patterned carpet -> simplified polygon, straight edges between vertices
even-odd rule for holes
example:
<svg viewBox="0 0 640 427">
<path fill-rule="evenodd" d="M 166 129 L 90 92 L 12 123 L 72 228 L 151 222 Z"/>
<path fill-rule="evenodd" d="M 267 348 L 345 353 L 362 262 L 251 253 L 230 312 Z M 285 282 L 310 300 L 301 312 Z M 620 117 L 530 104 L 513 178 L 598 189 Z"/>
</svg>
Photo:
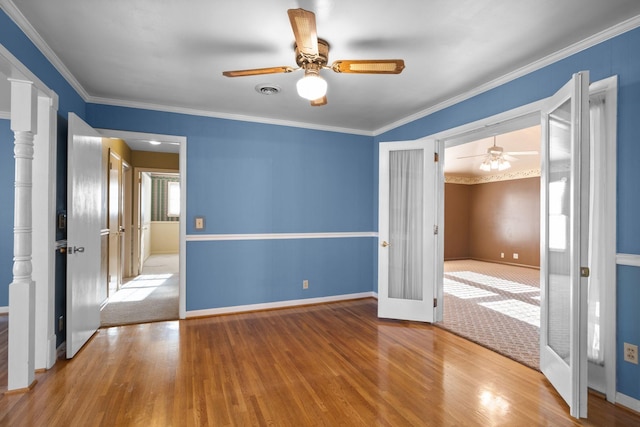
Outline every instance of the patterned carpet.
<svg viewBox="0 0 640 427">
<path fill-rule="evenodd" d="M 539 270 L 471 260 L 461 260 L 444 262 L 444 310 L 443 321 L 437 325 L 454 333 L 495 351 L 539 371 L 539 341 L 540 307 Z"/>
</svg>

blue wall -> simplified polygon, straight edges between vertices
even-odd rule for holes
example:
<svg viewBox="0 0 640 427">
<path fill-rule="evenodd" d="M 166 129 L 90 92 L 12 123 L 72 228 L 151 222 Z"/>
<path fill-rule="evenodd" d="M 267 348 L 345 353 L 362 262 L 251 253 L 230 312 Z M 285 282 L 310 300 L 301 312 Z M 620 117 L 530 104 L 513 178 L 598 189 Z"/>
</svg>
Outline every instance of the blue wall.
<svg viewBox="0 0 640 427">
<path fill-rule="evenodd" d="M 226 234 L 368 232 L 373 231 L 373 138 L 339 133 L 118 107 L 87 104 L 87 120 L 94 127 L 183 135 L 187 137 L 187 235 Z M 372 291 L 373 280 L 371 264 L 374 248 L 371 237 L 358 238 L 222 241 L 188 241 L 187 246 L 187 310 L 193 310 L 365 292 Z M 205 216 L 206 229 L 199 231 L 194 229 L 194 216 Z M 311 282 L 308 290 L 301 290 L 304 278 Z"/>
<path fill-rule="evenodd" d="M 617 168 L 617 249 L 618 253 L 640 254 L 640 185 L 640 162 L 640 29 L 635 29 L 503 85 L 445 109 L 375 137 L 376 142 L 416 139 L 500 113 L 550 96 L 569 80 L 574 72 L 589 70 L 592 82 L 618 74 Z M 622 354 L 623 342 L 640 343 L 640 310 L 636 309 L 640 302 L 640 276 L 636 269 L 620 267 L 618 271 L 617 288 L 617 355 Z M 623 362 L 620 356 L 617 365 L 617 376 L 618 392 L 640 400 L 640 366 Z M 377 200 L 377 188 L 373 198 Z M 376 166 L 379 160 L 375 157 Z"/>
<path fill-rule="evenodd" d="M 13 227 L 14 219 L 13 215 L 14 197 L 14 163 L 13 148 L 14 142 L 9 120 L 0 120 L 0 202 L 3 208 L 0 211 L 0 307 L 4 307 L 8 306 L 8 293 L 9 285 L 13 279 L 12 270 L 13 248 Z"/>
</svg>

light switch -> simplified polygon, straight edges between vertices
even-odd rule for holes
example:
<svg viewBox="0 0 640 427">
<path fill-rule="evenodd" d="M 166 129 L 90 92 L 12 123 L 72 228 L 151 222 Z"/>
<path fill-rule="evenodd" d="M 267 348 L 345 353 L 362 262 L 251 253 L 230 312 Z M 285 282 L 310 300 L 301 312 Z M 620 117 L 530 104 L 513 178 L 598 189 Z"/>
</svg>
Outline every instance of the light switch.
<svg viewBox="0 0 640 427">
<path fill-rule="evenodd" d="M 203 230 L 205 226 L 205 221 L 204 217 L 195 217 L 195 229 L 198 230 Z"/>
</svg>

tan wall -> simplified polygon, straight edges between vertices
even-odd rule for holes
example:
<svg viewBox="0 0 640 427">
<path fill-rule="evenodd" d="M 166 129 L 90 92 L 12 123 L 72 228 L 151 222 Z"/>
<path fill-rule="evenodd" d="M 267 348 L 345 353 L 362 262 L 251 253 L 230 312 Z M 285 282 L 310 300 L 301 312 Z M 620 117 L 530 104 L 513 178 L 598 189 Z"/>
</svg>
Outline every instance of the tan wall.
<svg viewBox="0 0 640 427">
<path fill-rule="evenodd" d="M 126 143 L 122 139 L 116 138 L 103 138 L 103 152 L 106 148 L 107 156 L 109 149 L 119 155 L 121 159 L 131 165 L 132 163 L 132 151 Z"/>
<path fill-rule="evenodd" d="M 140 151 L 132 151 L 132 163 L 134 167 L 142 168 L 163 169 L 179 170 L 179 154 L 175 153 L 164 153 Z"/>
<path fill-rule="evenodd" d="M 150 223 L 150 254 L 175 254 L 179 253 L 179 222 L 176 221 L 172 222 L 154 222 L 156 221 Z"/>
<path fill-rule="evenodd" d="M 524 179 L 495 182 L 468 186 L 468 200 L 464 200 L 465 194 L 454 184 L 447 184 L 445 188 L 445 221 L 449 219 L 450 223 L 445 223 L 445 259 L 460 258 L 464 247 L 458 229 L 464 229 L 465 216 L 462 211 L 468 202 L 468 245 L 470 258 L 495 262 L 500 262 L 539 267 L 540 261 L 540 178 L 529 178 Z M 514 253 L 518 253 L 518 259 L 513 258 Z M 450 212 L 454 209 L 459 212 Z M 456 223 L 452 218 L 457 218 Z M 501 258 L 503 252 L 505 257 Z"/>
</svg>

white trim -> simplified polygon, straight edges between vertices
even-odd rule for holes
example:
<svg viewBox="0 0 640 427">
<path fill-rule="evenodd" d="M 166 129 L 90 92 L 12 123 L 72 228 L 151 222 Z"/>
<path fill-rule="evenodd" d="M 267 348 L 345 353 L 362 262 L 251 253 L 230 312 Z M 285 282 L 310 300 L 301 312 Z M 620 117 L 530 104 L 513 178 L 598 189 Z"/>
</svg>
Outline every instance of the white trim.
<svg viewBox="0 0 640 427">
<path fill-rule="evenodd" d="M 377 129 L 373 131 L 373 135 L 377 136 L 391 130 L 403 125 L 427 116 L 512 81 L 573 55 L 634 29 L 640 26 L 640 14 L 616 25 L 542 58 L 516 70 L 484 84 L 477 86 L 473 89 L 414 114 Z"/>
<path fill-rule="evenodd" d="M 87 92 L 45 41 L 11 0 L 0 0 L 0 6 L 14 22 L 60 73 L 63 77 L 81 96 L 86 101 L 90 95 Z"/>
<path fill-rule="evenodd" d="M 148 110 L 214 118 L 239 121 L 301 128 L 315 130 L 367 136 L 375 136 L 372 131 L 302 122 L 245 115 L 211 111 L 181 107 L 122 100 L 89 96 L 85 102 L 97 104 Z"/>
<path fill-rule="evenodd" d="M 0 111 L 0 119 L 6 120 L 10 120 L 11 116 L 11 114 L 10 112 Z"/>
<path fill-rule="evenodd" d="M 0 43 L 0 72 L 2 72 L 10 78 L 21 80 L 27 80 L 33 83 L 36 88 L 45 96 L 51 98 L 51 105 L 53 109 L 58 110 L 58 104 L 59 100 L 58 95 L 45 84 L 30 70 L 23 64 L 8 50 Z"/>
<path fill-rule="evenodd" d="M 186 311 L 186 318 L 190 318 L 247 312 L 250 311 L 258 311 L 309 305 L 326 303 L 374 297 L 374 292 L 363 292 L 361 293 L 347 294 L 323 297 L 312 298 L 253 304 L 218 308 Z"/>
<path fill-rule="evenodd" d="M 616 264 L 619 265 L 638 267 L 640 267 L 640 255 L 632 254 L 631 254 L 620 253 L 616 254 Z"/>
<path fill-rule="evenodd" d="M 9 307 L 7 306 L 0 306 L 0 314 L 8 314 L 9 312 Z"/>
<path fill-rule="evenodd" d="M 190 234 L 186 236 L 186 241 L 227 241 L 250 240 L 274 240 L 297 239 L 317 239 L 340 238 L 351 238 L 374 237 L 378 237 L 378 232 L 337 232 L 333 233 L 274 233 L 252 234 Z"/>
<path fill-rule="evenodd" d="M 625 395 L 617 391 L 616 396 L 616 404 L 622 406 L 626 407 L 640 413 L 640 400 L 635 399 L 631 397 Z"/>
</svg>

